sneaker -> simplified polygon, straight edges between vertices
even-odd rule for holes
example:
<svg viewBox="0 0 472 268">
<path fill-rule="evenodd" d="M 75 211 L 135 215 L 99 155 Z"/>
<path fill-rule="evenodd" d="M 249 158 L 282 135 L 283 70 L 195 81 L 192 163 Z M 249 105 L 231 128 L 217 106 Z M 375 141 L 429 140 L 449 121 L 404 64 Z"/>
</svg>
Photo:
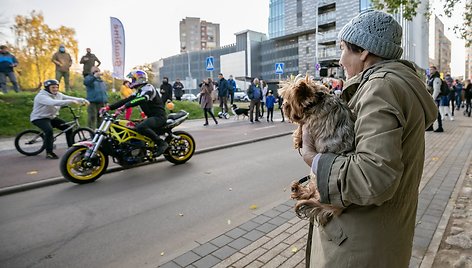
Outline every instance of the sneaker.
<svg viewBox="0 0 472 268">
<path fill-rule="evenodd" d="M 53 152 L 48 153 L 46 155 L 46 159 L 56 159 L 60 158 Z"/>
</svg>

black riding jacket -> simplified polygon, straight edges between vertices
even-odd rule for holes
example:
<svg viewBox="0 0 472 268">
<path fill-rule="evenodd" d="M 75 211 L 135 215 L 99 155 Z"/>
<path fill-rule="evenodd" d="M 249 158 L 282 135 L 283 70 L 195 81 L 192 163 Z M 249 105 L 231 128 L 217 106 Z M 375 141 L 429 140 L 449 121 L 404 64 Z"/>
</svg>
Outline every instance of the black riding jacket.
<svg viewBox="0 0 472 268">
<path fill-rule="evenodd" d="M 127 98 L 110 105 L 110 109 L 115 110 L 123 105 L 127 108 L 137 106 L 139 105 L 141 109 L 147 117 L 157 117 L 165 120 L 167 117 L 163 102 L 159 94 L 155 88 L 150 84 L 146 84 L 139 88 L 137 92 L 131 95 Z"/>
</svg>

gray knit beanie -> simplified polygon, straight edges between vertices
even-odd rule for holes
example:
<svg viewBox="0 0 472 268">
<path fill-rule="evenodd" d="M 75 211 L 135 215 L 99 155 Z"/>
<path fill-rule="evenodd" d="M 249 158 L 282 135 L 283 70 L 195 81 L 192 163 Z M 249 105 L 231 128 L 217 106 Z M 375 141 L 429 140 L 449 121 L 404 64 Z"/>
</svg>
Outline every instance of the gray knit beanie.
<svg viewBox="0 0 472 268">
<path fill-rule="evenodd" d="M 399 59 L 403 53 L 403 49 L 401 48 L 402 28 L 396 20 L 389 14 L 379 11 L 369 10 L 371 11 L 364 12 L 355 17 L 347 24 L 343 27 L 338 36 L 339 39 L 358 46 L 380 57 L 387 59 Z"/>
</svg>

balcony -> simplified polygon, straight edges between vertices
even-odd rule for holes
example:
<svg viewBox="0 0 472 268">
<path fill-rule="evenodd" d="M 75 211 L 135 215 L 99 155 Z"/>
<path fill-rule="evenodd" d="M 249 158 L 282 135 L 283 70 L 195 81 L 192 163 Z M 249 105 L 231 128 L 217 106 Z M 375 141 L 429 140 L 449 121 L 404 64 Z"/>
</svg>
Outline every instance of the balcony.
<svg viewBox="0 0 472 268">
<path fill-rule="evenodd" d="M 320 62 L 322 61 L 339 60 L 341 52 L 340 50 L 335 48 L 336 47 L 332 47 L 330 48 L 326 48 L 320 49 L 319 53 L 318 54 L 318 58 Z"/>
<path fill-rule="evenodd" d="M 318 38 L 318 43 L 322 45 L 335 45 L 338 33 L 339 32 L 333 31 L 327 31 L 325 32 L 320 32 Z"/>
<path fill-rule="evenodd" d="M 336 12 L 328 12 L 330 13 L 319 14 L 318 19 L 319 30 L 324 31 L 322 30 L 326 31 L 336 26 Z"/>
</svg>

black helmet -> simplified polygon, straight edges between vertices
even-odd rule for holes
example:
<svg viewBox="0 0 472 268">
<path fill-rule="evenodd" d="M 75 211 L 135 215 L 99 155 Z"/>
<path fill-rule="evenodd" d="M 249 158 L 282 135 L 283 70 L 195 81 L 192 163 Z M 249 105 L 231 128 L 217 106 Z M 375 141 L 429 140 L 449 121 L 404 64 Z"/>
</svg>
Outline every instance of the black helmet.
<svg viewBox="0 0 472 268">
<path fill-rule="evenodd" d="M 49 89 L 49 86 L 54 85 L 59 85 L 59 82 L 57 80 L 53 79 L 48 79 L 50 80 L 47 80 L 43 83 L 45 88 L 45 89 Z"/>
</svg>

